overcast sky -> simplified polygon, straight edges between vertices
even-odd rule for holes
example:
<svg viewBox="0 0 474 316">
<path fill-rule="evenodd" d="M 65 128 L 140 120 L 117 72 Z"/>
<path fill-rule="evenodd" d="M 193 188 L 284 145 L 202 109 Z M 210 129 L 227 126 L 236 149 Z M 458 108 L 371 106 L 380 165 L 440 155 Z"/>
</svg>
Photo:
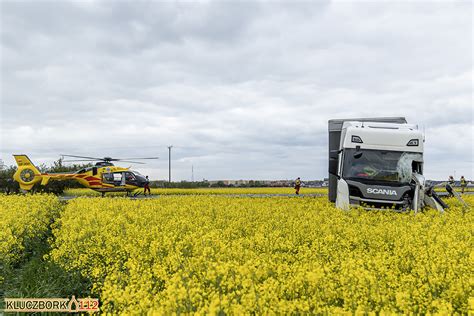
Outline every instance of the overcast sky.
<svg viewBox="0 0 474 316">
<path fill-rule="evenodd" d="M 190 180 L 194 164 L 194 179 L 301 179 L 320 179 L 327 176 L 327 120 L 333 118 L 388 116 L 403 116 L 426 131 L 425 174 L 432 179 L 445 179 L 451 174 L 473 178 L 473 9 L 471 1 L 369 2 L 314 1 L 305 3 L 208 1 L 197 3 L 164 3 L 156 1 L 1 1 L 1 77 L 0 158 L 13 165 L 12 153 L 27 153 L 36 164 L 47 163 L 59 158 L 60 153 L 101 157 L 160 156 L 159 161 L 133 167 L 155 179 L 166 179 L 168 175 L 168 145 L 172 145 L 173 180 Z"/>
</svg>

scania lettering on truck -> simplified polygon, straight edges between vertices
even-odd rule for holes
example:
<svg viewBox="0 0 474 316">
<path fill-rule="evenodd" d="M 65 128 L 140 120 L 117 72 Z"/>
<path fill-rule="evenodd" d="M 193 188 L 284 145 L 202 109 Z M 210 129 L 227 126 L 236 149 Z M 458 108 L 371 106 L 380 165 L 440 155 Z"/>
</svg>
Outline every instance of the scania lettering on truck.
<svg viewBox="0 0 474 316">
<path fill-rule="evenodd" d="M 329 200 L 336 203 L 336 207 L 347 210 L 352 206 L 362 206 L 368 209 L 393 209 L 401 211 L 412 209 L 416 211 L 426 204 L 442 210 L 442 205 L 429 196 L 425 196 L 425 179 L 423 175 L 423 161 L 424 135 L 416 125 L 408 124 L 405 118 L 401 117 L 383 118 L 334 119 L 328 121 L 329 133 Z"/>
</svg>

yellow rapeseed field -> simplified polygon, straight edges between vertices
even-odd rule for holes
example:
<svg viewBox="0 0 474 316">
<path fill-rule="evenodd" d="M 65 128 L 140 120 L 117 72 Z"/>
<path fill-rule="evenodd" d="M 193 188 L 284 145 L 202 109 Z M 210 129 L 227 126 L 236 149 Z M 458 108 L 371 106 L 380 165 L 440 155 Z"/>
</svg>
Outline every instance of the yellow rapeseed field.
<svg viewBox="0 0 474 316">
<path fill-rule="evenodd" d="M 0 261 L 7 264 L 13 263 L 21 258 L 25 249 L 32 239 L 39 238 L 47 231 L 50 223 L 55 215 L 59 214 L 59 202 L 55 196 L 51 195 L 39 195 L 0 195 Z"/>
<path fill-rule="evenodd" d="M 0 286 L 4 280 L 5 269 L 10 266 L 17 263 L 26 255 L 25 251 L 32 251 L 34 241 L 38 239 L 44 238 L 51 222 L 59 213 L 59 202 L 55 196 L 49 195 L 27 195 L 23 196 L 19 195 L 0 195 Z"/>
<path fill-rule="evenodd" d="M 100 298 L 103 312 L 164 314 L 177 313 L 213 314 L 223 312 L 230 314 L 263 314 L 371 312 L 465 314 L 473 310 L 474 263 L 473 210 L 464 211 L 456 200 L 449 201 L 452 207 L 445 215 L 432 211 L 416 214 L 401 214 L 390 211 L 337 210 L 324 198 L 293 198 L 283 197 L 261 198 L 194 195 L 190 196 L 165 196 L 149 200 L 131 200 L 124 198 L 79 198 L 69 202 L 54 225 L 55 242 L 48 258 L 68 271 L 79 271 L 93 283 L 92 293 Z M 473 206 L 474 199 L 469 196 L 468 201 Z"/>
</svg>

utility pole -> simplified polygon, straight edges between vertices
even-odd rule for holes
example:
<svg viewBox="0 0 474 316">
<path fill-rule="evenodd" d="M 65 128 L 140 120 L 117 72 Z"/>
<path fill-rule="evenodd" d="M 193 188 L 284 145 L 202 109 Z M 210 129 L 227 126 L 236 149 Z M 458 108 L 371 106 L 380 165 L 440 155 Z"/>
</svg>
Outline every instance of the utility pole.
<svg viewBox="0 0 474 316">
<path fill-rule="evenodd" d="M 171 148 L 173 147 L 171 144 L 169 147 L 168 145 L 169 153 L 169 183 L 171 183 Z"/>
<path fill-rule="evenodd" d="M 192 180 L 191 178 L 192 182 L 194 182 L 194 169 L 192 164 Z"/>
</svg>

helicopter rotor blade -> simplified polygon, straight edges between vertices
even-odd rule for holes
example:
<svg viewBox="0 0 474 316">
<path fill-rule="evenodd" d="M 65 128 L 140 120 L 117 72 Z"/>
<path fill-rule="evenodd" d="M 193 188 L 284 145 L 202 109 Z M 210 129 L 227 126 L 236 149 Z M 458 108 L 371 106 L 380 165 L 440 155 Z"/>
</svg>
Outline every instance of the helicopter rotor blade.
<svg viewBox="0 0 474 316">
<path fill-rule="evenodd" d="M 142 160 L 159 159 L 159 157 L 146 157 L 144 158 L 121 158 L 113 159 L 111 160 L 116 161 L 133 160 Z"/>
<path fill-rule="evenodd" d="M 85 159 L 96 160 L 104 160 L 103 158 L 89 157 L 85 156 L 81 156 L 71 155 L 61 154 L 62 157 L 66 157 L 79 158 Z"/>
<path fill-rule="evenodd" d="M 118 161 L 131 163 L 140 164 L 146 164 L 142 162 L 130 161 L 126 160 L 122 160 L 116 159 L 118 160 L 112 160 L 114 161 Z"/>
<path fill-rule="evenodd" d="M 61 162 L 93 162 L 97 160 L 85 159 L 80 159 L 78 160 L 64 160 Z"/>
<path fill-rule="evenodd" d="M 79 158 L 80 159 L 62 160 L 65 162 L 73 162 L 86 161 L 90 162 L 95 161 L 103 161 L 107 162 L 118 161 L 134 163 L 139 164 L 145 164 L 142 162 L 138 162 L 133 160 L 144 160 L 159 159 L 159 157 L 152 157 L 132 158 L 123 158 L 119 159 L 108 157 L 99 158 L 95 157 L 83 156 L 71 155 L 61 154 L 62 158 L 67 157 L 75 158 Z"/>
</svg>

